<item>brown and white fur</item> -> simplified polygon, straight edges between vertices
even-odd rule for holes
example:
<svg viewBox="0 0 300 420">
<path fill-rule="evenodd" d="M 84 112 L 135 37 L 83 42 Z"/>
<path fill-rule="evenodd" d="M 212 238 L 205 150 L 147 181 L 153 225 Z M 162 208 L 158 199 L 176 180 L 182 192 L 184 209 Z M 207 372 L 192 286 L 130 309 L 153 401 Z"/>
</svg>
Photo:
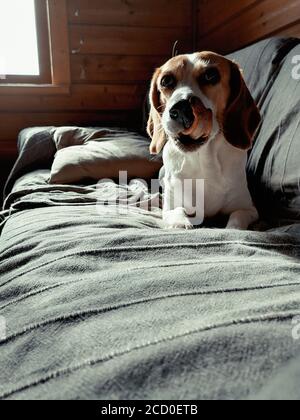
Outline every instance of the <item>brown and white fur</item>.
<svg viewBox="0 0 300 420">
<path fill-rule="evenodd" d="M 233 62 L 217 54 L 210 52 L 203 52 L 190 55 L 184 55 L 173 58 L 155 72 L 151 84 L 150 101 L 151 107 L 147 130 L 152 139 L 150 150 L 153 155 L 163 151 L 163 156 L 165 171 L 164 184 L 166 197 L 176 196 L 176 181 L 205 179 L 204 208 L 205 219 L 221 214 L 229 216 L 227 228 L 245 230 L 258 219 L 258 213 L 253 203 L 248 187 L 246 173 L 247 151 L 251 148 L 253 136 L 260 122 L 260 113 L 244 81 L 240 68 Z M 174 205 L 167 198 L 164 203 L 163 218 L 167 228 L 193 228 L 190 218 L 192 210 L 188 205 Z"/>
</svg>

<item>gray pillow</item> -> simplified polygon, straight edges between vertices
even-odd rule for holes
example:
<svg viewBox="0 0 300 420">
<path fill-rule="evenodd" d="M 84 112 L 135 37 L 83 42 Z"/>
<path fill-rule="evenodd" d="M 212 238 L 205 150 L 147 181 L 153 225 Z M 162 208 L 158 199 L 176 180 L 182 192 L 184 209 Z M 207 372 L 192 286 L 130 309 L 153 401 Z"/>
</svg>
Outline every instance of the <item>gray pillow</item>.
<svg viewBox="0 0 300 420">
<path fill-rule="evenodd" d="M 128 178 L 137 178 L 150 179 L 156 177 L 158 172 L 162 165 L 161 160 L 153 159 L 149 152 L 149 140 L 146 138 L 136 133 L 120 129 L 102 128 L 61 127 L 56 129 L 53 137 L 57 148 L 57 152 L 51 170 L 51 177 L 49 181 L 52 184 L 63 184 L 74 183 L 92 179 L 97 181 L 104 178 L 117 179 L 120 171 L 126 171 Z"/>
<path fill-rule="evenodd" d="M 259 209 L 264 219 L 270 221 L 272 225 L 278 225 L 288 224 L 300 220 L 300 99 L 300 81 L 292 77 L 293 64 L 292 60 L 295 55 L 300 56 L 300 43 L 285 58 L 278 75 L 261 104 L 261 111 L 263 118 L 263 122 L 249 159 L 248 167 L 250 186 Z"/>
<path fill-rule="evenodd" d="M 29 172 L 39 169 L 50 169 L 51 167 L 56 150 L 53 140 L 53 134 L 56 127 L 50 126 L 52 127 L 37 127 L 27 128 L 21 131 L 18 137 L 18 150 L 19 154 L 16 162 L 9 176 L 4 189 L 4 200 L 10 192 L 16 180 L 20 177 Z"/>
<path fill-rule="evenodd" d="M 292 76 L 293 65 L 292 60 L 294 56 L 300 55 L 300 40 L 293 38 L 273 38 L 259 42 L 259 43 L 230 55 L 230 59 L 234 59 L 243 67 L 245 79 L 253 96 L 258 103 L 262 116 L 262 124 L 257 134 L 252 151 L 249 156 L 248 169 L 249 186 L 254 200 L 262 218 L 273 226 L 291 224 L 300 220 L 300 118 L 299 114 L 300 106 L 300 80 L 295 80 Z"/>
</svg>

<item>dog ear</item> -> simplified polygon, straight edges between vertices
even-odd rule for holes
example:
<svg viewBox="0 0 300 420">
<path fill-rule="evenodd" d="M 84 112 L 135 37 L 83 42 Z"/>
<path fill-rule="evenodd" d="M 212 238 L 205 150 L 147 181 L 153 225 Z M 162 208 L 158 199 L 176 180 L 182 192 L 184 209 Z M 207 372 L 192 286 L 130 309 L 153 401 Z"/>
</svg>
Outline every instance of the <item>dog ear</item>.
<svg viewBox="0 0 300 420">
<path fill-rule="evenodd" d="M 164 146 L 167 140 L 166 135 L 163 129 L 162 124 L 160 94 L 158 90 L 157 83 L 160 72 L 161 70 L 157 69 L 152 79 L 149 98 L 150 104 L 150 110 L 147 128 L 147 131 L 152 141 L 150 145 L 150 154 L 156 154 L 160 153 Z"/>
<path fill-rule="evenodd" d="M 231 70 L 230 85 L 231 93 L 224 116 L 223 129 L 226 140 L 235 147 L 245 150 L 251 149 L 254 135 L 261 121 L 261 116 L 253 98 L 250 93 L 245 83 L 241 70 L 238 65 L 233 62 L 230 63 Z"/>
</svg>

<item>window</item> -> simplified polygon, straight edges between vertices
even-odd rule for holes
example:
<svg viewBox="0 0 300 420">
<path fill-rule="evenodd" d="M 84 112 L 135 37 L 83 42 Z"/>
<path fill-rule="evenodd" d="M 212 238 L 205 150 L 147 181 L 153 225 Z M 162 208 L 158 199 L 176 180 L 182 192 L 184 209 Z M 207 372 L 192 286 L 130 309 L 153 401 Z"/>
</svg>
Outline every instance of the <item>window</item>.
<svg viewBox="0 0 300 420">
<path fill-rule="evenodd" d="M 21 83 L 51 83 L 50 51 L 49 44 L 47 14 L 46 2 L 42 0 L 0 0 L 0 72 L 2 83 L 14 82 Z"/>
<path fill-rule="evenodd" d="M 66 0 L 0 0 L 0 94 L 33 93 L 37 94 L 68 93 L 70 84 L 70 72 L 68 30 L 68 25 Z"/>
</svg>

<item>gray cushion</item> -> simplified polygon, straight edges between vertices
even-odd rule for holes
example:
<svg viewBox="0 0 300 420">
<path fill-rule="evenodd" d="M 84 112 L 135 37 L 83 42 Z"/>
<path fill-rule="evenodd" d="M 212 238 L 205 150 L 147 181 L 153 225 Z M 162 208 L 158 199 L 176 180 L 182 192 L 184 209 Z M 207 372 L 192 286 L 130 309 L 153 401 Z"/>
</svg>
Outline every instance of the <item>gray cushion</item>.
<svg viewBox="0 0 300 420">
<path fill-rule="evenodd" d="M 300 119 L 299 115 L 300 103 L 300 81 L 293 78 L 292 73 L 293 66 L 292 59 L 295 55 L 300 55 L 300 39 L 275 39 L 263 41 L 253 46 L 231 55 L 243 68 L 246 81 L 254 97 L 258 103 L 263 117 L 262 124 L 249 157 L 248 170 L 250 188 L 254 199 L 262 218 L 274 225 L 288 224 L 300 219 L 300 192 L 299 188 L 300 170 Z"/>
<path fill-rule="evenodd" d="M 65 184 L 79 182 L 88 179 L 92 179 L 97 181 L 104 178 L 114 179 L 119 177 L 119 171 L 126 171 L 128 178 L 137 178 L 149 179 L 156 176 L 161 166 L 161 161 L 151 157 L 149 151 L 149 140 L 146 138 L 136 133 L 118 129 L 101 128 L 94 129 L 67 127 L 55 129 L 54 138 L 58 151 L 52 164 L 50 183 L 59 184 Z"/>
<path fill-rule="evenodd" d="M 56 151 L 55 145 L 53 141 L 53 134 L 55 127 L 35 127 L 31 128 L 26 128 L 19 133 L 18 140 L 18 146 L 19 156 L 7 181 L 4 190 L 4 198 L 8 195 L 16 180 L 23 175 L 36 169 L 46 169 L 50 168 Z"/>
</svg>

